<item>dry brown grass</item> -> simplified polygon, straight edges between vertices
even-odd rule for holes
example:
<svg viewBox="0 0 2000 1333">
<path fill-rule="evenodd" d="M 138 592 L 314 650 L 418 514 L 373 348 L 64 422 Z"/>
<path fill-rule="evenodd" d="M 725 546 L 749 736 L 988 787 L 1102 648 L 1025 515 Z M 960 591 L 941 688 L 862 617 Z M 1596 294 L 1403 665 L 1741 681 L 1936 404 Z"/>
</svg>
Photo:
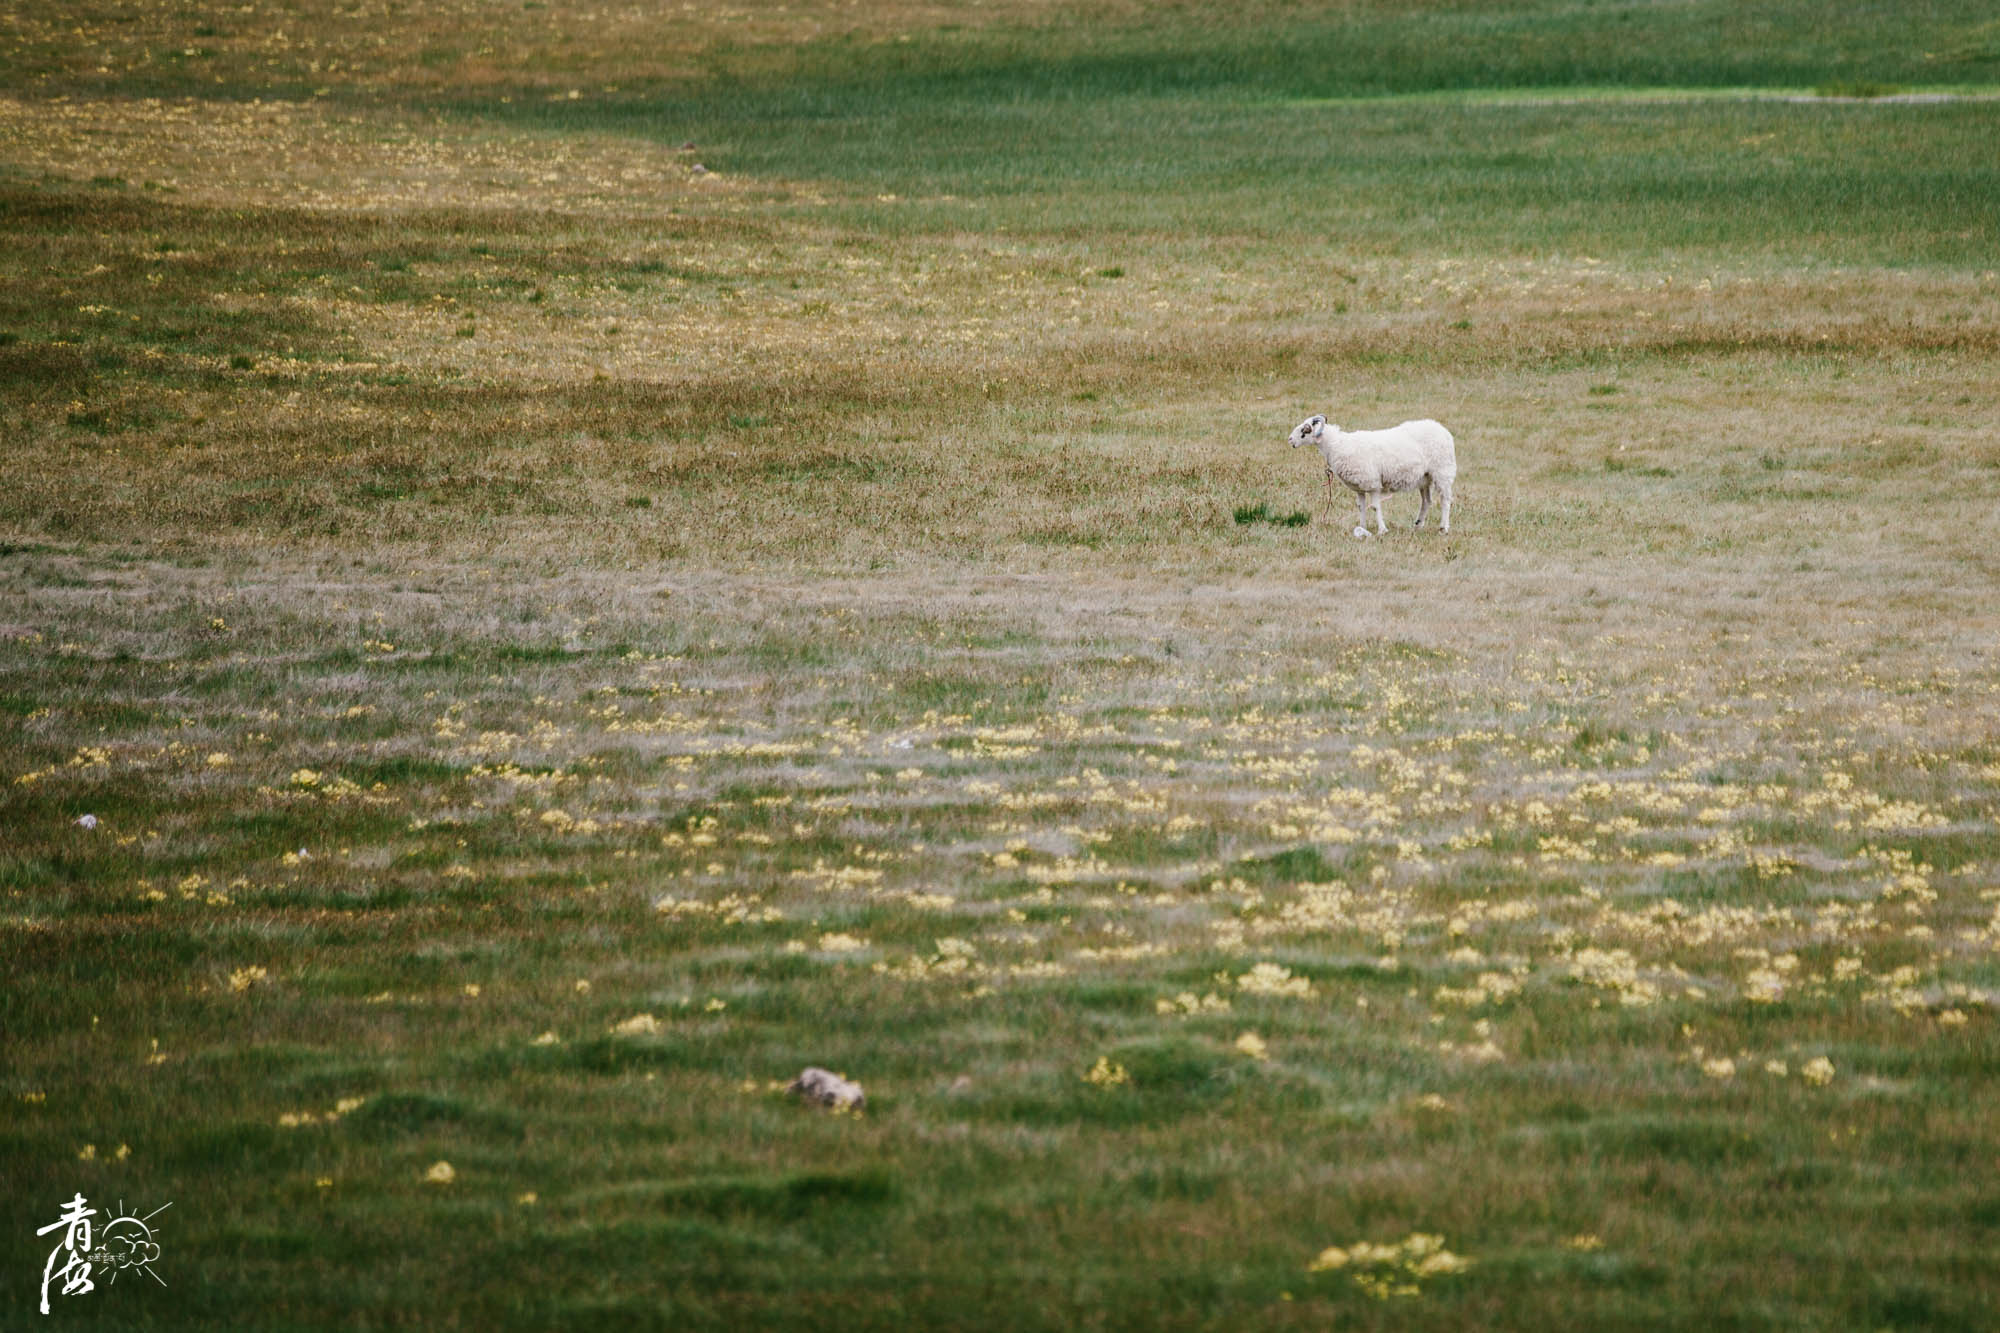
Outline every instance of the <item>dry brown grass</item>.
<svg viewBox="0 0 2000 1333">
<path fill-rule="evenodd" d="M 314 0 L 299 5 L 233 7 L 206 13 L 173 4 L 112 4 L 32 9 L 17 16 L 9 36 L 13 57 L 41 83 L 98 85 L 108 89 L 170 71 L 200 83 L 304 82 L 309 85 L 475 92 L 491 87 L 540 89 L 557 98 L 586 88 L 593 94 L 633 83 L 692 78 L 704 74 L 717 47 L 786 47 L 821 38 L 880 45 L 944 23 L 985 25 L 1043 18 L 1049 7 L 1027 0 L 1006 3 L 862 5 L 843 0 L 767 5 L 605 6 L 588 10 L 496 0 L 403 5 Z M 1100 5 L 1092 7 L 1105 16 L 1131 7 Z"/>
<path fill-rule="evenodd" d="M 965 533 L 980 533 L 980 560 L 1087 565 L 1308 568 L 1376 557 L 1300 533 L 1249 554 L 1226 516 L 1241 501 L 1306 504 L 1312 469 L 1275 444 L 1307 409 L 1362 426 L 1431 413 L 1457 428 L 1466 464 L 1464 514 L 1452 554 L 1548 563 L 1642 560 L 1668 585 L 1686 579 L 1685 557 L 1712 557 L 1721 577 L 1800 590 L 1815 558 L 1929 606 L 1987 575 L 1991 512 L 1977 498 L 1996 461 L 1976 410 L 1991 363 L 2000 283 L 1975 271 L 1813 273 L 1681 259 L 1657 268 L 1576 259 L 1363 258 L 1261 243 L 1163 250 L 1113 279 L 1097 243 L 946 232 L 877 236 L 813 218 L 809 190 L 688 177 L 681 163 L 607 134 L 566 140 L 554 158 L 541 137 L 288 107 L 198 119 L 107 103 L 85 108 L 12 102 L 14 139 L 93 175 L 174 184 L 169 203 L 117 201 L 110 228 L 45 243 L 49 266 L 27 281 L 84 338 L 162 317 L 162 303 L 182 302 L 279 331 L 248 370 L 157 341 L 138 352 L 148 375 L 46 393 L 26 405 L 11 462 L 18 514 L 95 536 L 351 536 L 471 553 L 517 552 L 528 533 L 562 531 L 564 559 L 614 565 L 661 557 L 834 568 L 963 555 Z M 228 199 L 277 208 L 253 237 L 229 232 Z M 1924 503 L 1926 522 L 1892 522 L 1897 496 Z M 95 414 L 117 428 L 81 438 L 73 421 Z"/>
</svg>

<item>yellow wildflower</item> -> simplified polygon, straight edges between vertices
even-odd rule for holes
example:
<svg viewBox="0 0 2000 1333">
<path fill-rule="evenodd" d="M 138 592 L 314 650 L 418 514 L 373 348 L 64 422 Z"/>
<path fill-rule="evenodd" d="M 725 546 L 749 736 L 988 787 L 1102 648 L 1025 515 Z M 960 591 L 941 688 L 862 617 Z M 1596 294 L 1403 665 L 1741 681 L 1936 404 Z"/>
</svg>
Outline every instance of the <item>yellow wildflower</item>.
<svg viewBox="0 0 2000 1333">
<path fill-rule="evenodd" d="M 1250 970 L 1234 979 L 1237 987 L 1247 993 L 1278 996 L 1311 997 L 1314 987 L 1308 978 L 1293 976 L 1289 969 L 1274 963 L 1264 962 L 1254 965 Z"/>
<path fill-rule="evenodd" d="M 1098 1087 L 1108 1089 L 1130 1083 L 1130 1073 L 1121 1065 L 1113 1062 L 1106 1056 L 1100 1056 L 1096 1063 L 1082 1076 L 1084 1080 Z"/>
</svg>

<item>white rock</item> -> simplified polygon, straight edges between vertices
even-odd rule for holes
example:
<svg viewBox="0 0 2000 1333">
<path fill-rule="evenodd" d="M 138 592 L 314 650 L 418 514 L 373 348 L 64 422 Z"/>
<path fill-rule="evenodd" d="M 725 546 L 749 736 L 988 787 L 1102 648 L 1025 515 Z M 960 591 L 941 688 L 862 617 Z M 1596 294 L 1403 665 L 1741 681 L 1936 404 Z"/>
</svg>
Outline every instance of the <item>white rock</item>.
<svg viewBox="0 0 2000 1333">
<path fill-rule="evenodd" d="M 859 1109 L 865 1105 L 865 1093 L 859 1084 L 819 1067 L 808 1067 L 786 1087 L 785 1091 L 806 1101 L 829 1107 Z"/>
<path fill-rule="evenodd" d="M 99 820 L 94 814 L 86 813 L 73 821 L 76 825 L 86 830 L 93 830 L 98 827 Z"/>
</svg>

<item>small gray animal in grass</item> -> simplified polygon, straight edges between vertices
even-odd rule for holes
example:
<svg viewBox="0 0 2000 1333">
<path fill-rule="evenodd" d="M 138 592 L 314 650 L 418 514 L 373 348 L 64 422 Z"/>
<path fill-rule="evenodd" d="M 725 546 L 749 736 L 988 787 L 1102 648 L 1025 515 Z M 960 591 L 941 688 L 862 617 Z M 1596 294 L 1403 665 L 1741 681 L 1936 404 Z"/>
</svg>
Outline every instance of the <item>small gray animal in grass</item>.
<svg viewBox="0 0 2000 1333">
<path fill-rule="evenodd" d="M 807 1102 L 840 1110 L 861 1110 L 865 1105 L 865 1093 L 859 1084 L 819 1067 L 808 1067 L 787 1086 L 786 1092 Z"/>
<path fill-rule="evenodd" d="M 1373 504 L 1377 533 L 1387 532 L 1381 507 L 1382 495 L 1417 488 L 1422 502 L 1414 526 L 1421 528 L 1435 495 L 1440 510 L 1438 530 L 1448 533 L 1456 467 L 1454 438 L 1440 423 L 1428 419 L 1407 421 L 1391 429 L 1370 431 L 1344 431 L 1317 413 L 1294 428 L 1288 440 L 1292 448 L 1306 443 L 1318 449 L 1326 465 L 1327 508 L 1331 510 L 1333 481 L 1337 478 L 1357 494 L 1357 523 L 1352 535 L 1367 538 L 1366 511 Z"/>
</svg>

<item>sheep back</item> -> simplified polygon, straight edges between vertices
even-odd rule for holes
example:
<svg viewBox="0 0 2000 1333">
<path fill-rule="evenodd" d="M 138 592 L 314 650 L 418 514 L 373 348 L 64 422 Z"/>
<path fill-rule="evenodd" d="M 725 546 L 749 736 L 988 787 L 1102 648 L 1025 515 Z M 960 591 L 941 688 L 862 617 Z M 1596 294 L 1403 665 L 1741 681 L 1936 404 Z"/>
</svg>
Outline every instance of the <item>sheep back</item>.
<svg viewBox="0 0 2000 1333">
<path fill-rule="evenodd" d="M 1455 443 L 1449 431 L 1435 420 L 1406 421 L 1395 428 L 1370 431 L 1340 431 L 1330 464 L 1336 475 L 1351 488 L 1364 493 L 1377 490 L 1395 492 L 1415 488 L 1427 478 L 1449 485 L 1455 475 Z"/>
</svg>

